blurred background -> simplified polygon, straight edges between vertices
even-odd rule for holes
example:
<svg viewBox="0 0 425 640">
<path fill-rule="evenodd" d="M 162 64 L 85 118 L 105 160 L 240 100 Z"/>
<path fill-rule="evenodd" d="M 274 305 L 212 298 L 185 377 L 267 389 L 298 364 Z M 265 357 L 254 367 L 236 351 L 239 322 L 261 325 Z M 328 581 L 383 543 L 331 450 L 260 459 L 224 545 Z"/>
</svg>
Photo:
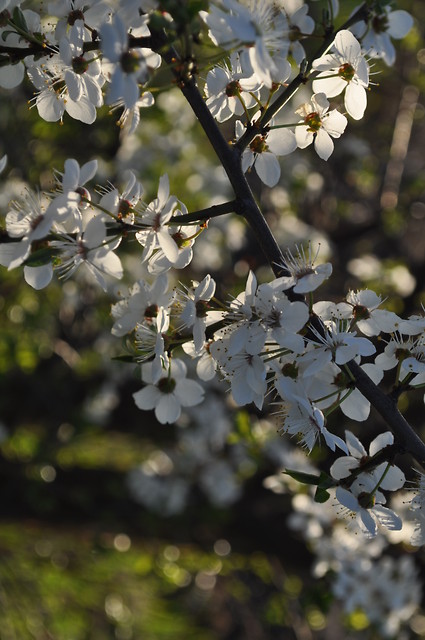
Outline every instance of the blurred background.
<svg viewBox="0 0 425 640">
<path fill-rule="evenodd" d="M 380 634 L 363 614 L 340 615 L 338 602 L 330 595 L 328 574 L 321 578 L 311 576 L 312 553 L 288 520 L 292 499 L 292 482 L 281 479 L 283 467 L 308 468 L 308 461 L 277 433 L 278 419 L 263 419 L 250 406 L 237 410 L 219 380 L 209 384 L 206 403 L 184 414 L 177 425 L 158 425 L 152 413 L 137 410 L 131 395 L 140 388 L 140 373 L 134 366 L 110 359 L 123 353 L 123 344 L 111 335 L 110 304 L 143 274 L 138 244 L 127 241 L 123 257 L 127 278 L 106 295 L 82 273 L 37 293 L 24 283 L 21 270 L 0 272 L 0 640 L 76 640 L 229 640 L 379 638 Z M 404 0 L 398 4 L 415 16 L 415 27 L 399 46 L 394 69 L 375 61 L 365 118 L 348 126 L 328 162 L 321 161 L 310 147 L 282 159 L 282 177 L 276 189 L 263 188 L 252 174 L 252 186 L 282 247 L 293 249 L 296 243 L 321 242 L 320 261 L 332 261 L 333 277 L 319 290 L 320 299 L 341 300 L 348 289 L 370 287 L 387 299 L 386 307 L 406 316 L 419 311 L 425 302 L 425 165 L 424 45 L 425 4 L 420 0 Z M 126 171 L 132 167 L 145 188 L 145 202 L 155 197 L 160 175 L 168 172 L 171 190 L 191 211 L 232 198 L 227 181 L 200 129 L 177 89 L 157 93 L 155 107 L 143 110 L 137 135 L 123 140 L 114 116 L 104 107 L 90 127 L 65 117 L 62 125 L 45 123 L 27 103 L 33 95 L 28 84 L 11 93 L 0 91 L 0 155 L 8 153 L 8 167 L 1 177 L 0 206 L 2 213 L 27 184 L 49 191 L 53 188 L 52 169 L 63 171 L 64 160 L 73 157 L 81 164 L 97 157 L 100 164 L 95 184 L 125 186 Z M 250 268 L 262 281 L 272 276 L 254 239 L 240 220 L 228 215 L 212 221 L 195 246 L 195 256 L 189 271 L 174 274 L 175 281 L 201 280 L 208 271 L 218 283 L 218 296 L 225 300 L 241 291 Z M 401 397 L 401 409 L 423 437 L 425 433 L 422 395 Z M 405 637 L 425 637 L 424 615 L 419 609 L 406 626 Z M 334 418 L 341 434 L 346 427 L 359 434 L 358 426 L 340 415 Z M 369 441 L 383 426 L 373 412 L 367 427 Z M 311 96 L 308 85 L 293 100 L 294 109 Z M 419 572 L 423 574 L 423 555 L 414 556 Z M 347 15 L 355 3 L 341 2 Z M 229 139 L 233 134 L 231 123 L 223 127 Z M 410 460 L 400 461 L 409 474 Z M 314 460 L 320 465 L 320 450 Z"/>
</svg>

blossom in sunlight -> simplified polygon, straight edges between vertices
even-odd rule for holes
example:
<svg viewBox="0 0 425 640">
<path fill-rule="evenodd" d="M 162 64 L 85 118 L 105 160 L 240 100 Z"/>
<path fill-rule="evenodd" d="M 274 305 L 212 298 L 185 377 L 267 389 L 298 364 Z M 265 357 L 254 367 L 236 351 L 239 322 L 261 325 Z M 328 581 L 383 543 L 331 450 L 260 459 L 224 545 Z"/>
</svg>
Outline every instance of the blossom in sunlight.
<svg viewBox="0 0 425 640">
<path fill-rule="evenodd" d="M 99 216 L 90 219 L 86 225 L 81 224 L 79 232 L 75 236 L 63 235 L 61 239 L 52 241 L 50 245 L 59 251 L 58 261 L 55 267 L 60 277 L 68 279 L 83 263 L 104 291 L 108 290 L 104 275 L 108 275 L 120 279 L 123 275 L 123 270 L 120 258 L 114 252 L 120 243 L 122 237 L 108 239 L 106 227 L 103 219 Z"/>
<path fill-rule="evenodd" d="M 122 137 L 130 136 L 135 132 L 140 122 L 140 109 L 151 107 L 155 102 L 153 94 L 148 91 L 143 91 L 140 97 L 130 109 L 126 107 L 123 99 L 120 99 L 110 104 L 110 109 L 111 113 L 118 109 L 122 108 L 123 111 L 116 124 L 121 128 L 121 133 Z"/>
<path fill-rule="evenodd" d="M 242 155 L 242 168 L 244 173 L 254 167 L 256 172 L 259 177 L 267 186 L 272 187 L 278 183 L 281 173 L 281 169 L 277 156 L 284 156 L 293 152 L 297 147 L 295 135 L 291 130 L 285 128 L 281 129 L 273 129 L 264 134 L 258 135 L 253 139 L 248 147 L 244 151 Z M 235 126 L 235 135 L 237 140 L 243 135 L 245 128 L 241 121 L 236 121 Z"/>
<path fill-rule="evenodd" d="M 134 107 L 139 99 L 140 95 L 139 82 L 145 82 L 148 78 L 148 69 L 145 57 L 141 48 L 128 48 L 128 30 L 120 15 L 115 14 L 112 22 L 102 24 L 100 31 L 102 51 L 105 57 L 109 62 L 111 68 L 105 67 L 110 73 L 110 83 L 107 96 L 107 103 L 112 104 L 119 100 L 123 101 L 125 108 L 130 109 Z"/>
<path fill-rule="evenodd" d="M 120 300 L 111 306 L 111 312 L 114 322 L 112 329 L 112 334 L 116 336 L 123 336 L 134 330 L 137 324 L 143 321 L 149 323 L 153 322 L 162 308 L 168 310 L 174 295 L 168 292 L 168 276 L 164 274 L 156 278 L 152 284 L 149 284 L 143 280 L 139 280 L 130 288 L 128 296 L 125 296 Z"/>
<path fill-rule="evenodd" d="M 182 407 L 188 407 L 196 405 L 203 401 L 204 391 L 200 384 L 186 377 L 187 371 L 185 363 L 181 359 L 164 360 L 162 377 L 154 383 L 152 378 L 153 366 L 151 361 L 142 365 L 142 379 L 147 385 L 132 395 L 138 408 L 144 410 L 155 410 L 155 415 L 158 421 L 163 424 L 175 422 L 180 417 Z"/>
<path fill-rule="evenodd" d="M 306 54 L 301 42 L 306 36 L 313 33 L 315 25 L 313 18 L 307 15 L 309 8 L 307 4 L 294 3 L 293 0 L 275 0 L 275 4 L 284 11 L 288 21 L 289 27 L 289 38 L 290 42 L 289 49 L 289 53 L 298 65 L 306 58 Z"/>
<path fill-rule="evenodd" d="M 63 37 L 59 43 L 59 55 L 51 56 L 33 62 L 28 69 L 28 75 L 38 92 L 34 100 L 40 117 L 49 122 L 61 121 L 66 111 L 71 117 L 87 124 L 92 124 L 96 118 L 96 108 L 103 104 L 102 87 L 105 79 L 103 75 L 100 61 L 94 52 L 84 53 L 83 49 L 84 41 L 83 28 L 78 20 L 71 29 L 68 37 Z"/>
<path fill-rule="evenodd" d="M 215 67 L 208 72 L 204 89 L 206 97 L 206 103 L 212 114 L 219 122 L 223 122 L 235 115 L 241 116 L 244 112 L 244 105 L 248 110 L 258 103 L 250 92 L 254 92 L 259 99 L 259 86 L 258 79 L 254 76 L 249 76 L 243 73 L 240 64 L 239 57 L 234 52 L 224 64 Z"/>
<path fill-rule="evenodd" d="M 291 276 L 281 276 L 278 280 L 284 289 L 293 288 L 294 292 L 302 294 L 314 291 L 332 274 L 332 267 L 331 263 L 324 263 L 316 266 L 315 263 L 319 253 L 320 245 L 313 255 L 311 244 L 308 244 L 308 252 L 302 247 L 295 246 L 296 251 L 294 255 L 289 249 L 285 254 L 285 260 L 282 265 L 278 265 L 290 271 Z"/>
<path fill-rule="evenodd" d="M 141 224 L 147 228 L 140 231 L 136 234 L 136 238 L 143 247 L 142 262 L 148 261 L 153 252 L 158 249 L 162 249 L 167 259 L 173 264 L 178 258 L 179 254 L 178 246 L 171 234 L 171 229 L 167 224 L 171 218 L 178 203 L 177 198 L 169 194 L 169 180 L 167 175 L 164 175 L 160 178 L 157 198 L 152 201 L 147 207 L 140 220 Z"/>
<path fill-rule="evenodd" d="M 144 190 L 142 185 L 137 179 L 134 173 L 130 170 L 128 180 L 126 185 L 121 193 L 112 185 L 106 188 L 102 188 L 97 191 L 103 194 L 99 202 L 100 207 L 104 208 L 118 220 L 127 224 L 134 224 L 134 209 L 141 199 Z"/>
<path fill-rule="evenodd" d="M 326 421 L 324 414 L 308 396 L 304 387 L 302 381 L 296 381 L 291 378 L 280 376 L 275 381 L 275 387 L 283 402 L 281 409 L 281 414 L 283 417 L 283 425 L 280 432 L 296 436 L 302 446 L 311 452 L 314 446 L 323 438 L 327 446 L 334 452 L 337 447 L 346 452 L 348 452 L 346 445 L 342 439 L 338 436 L 329 432 L 325 425 Z"/>
<path fill-rule="evenodd" d="M 16 241 L 0 244 L 0 264 L 11 270 L 21 265 L 30 256 L 32 244 L 43 240 L 49 233 L 54 223 L 67 213 L 66 207 L 59 207 L 57 201 L 48 202 L 44 200 L 40 194 L 28 191 L 19 199 L 11 203 L 11 207 L 6 215 L 6 230 L 9 237 Z M 69 199 L 72 203 L 72 194 Z M 75 193 L 75 198 L 79 197 Z"/>
<path fill-rule="evenodd" d="M 179 312 L 179 318 L 182 323 L 182 328 L 186 327 L 191 329 L 193 333 L 193 339 L 196 351 L 200 352 L 203 348 L 206 340 L 205 333 L 208 317 L 209 303 L 215 292 L 216 284 L 213 278 L 208 274 L 200 283 L 193 287 L 184 291 L 179 292 L 179 306 L 181 309 Z"/>
<path fill-rule="evenodd" d="M 245 4 L 232 0 L 222 0 L 219 8 L 218 3 L 210 5 L 209 12 L 201 11 L 200 14 L 209 28 L 209 34 L 214 43 L 228 49 L 243 48 L 242 59 L 243 68 L 250 66 L 260 81 L 270 88 L 272 84 L 272 74 L 278 72 L 272 54 L 282 53 L 286 54 L 289 47 L 289 28 L 287 19 L 283 11 L 267 0 L 248 0 Z"/>
<path fill-rule="evenodd" d="M 391 333 L 396 330 L 400 318 L 393 312 L 377 308 L 383 303 L 382 298 L 373 291 L 367 289 L 358 291 L 349 291 L 346 297 L 347 303 L 352 306 L 352 314 L 358 329 L 367 336 L 373 336 L 378 335 L 382 332 L 387 333 Z"/>
<path fill-rule="evenodd" d="M 303 149 L 313 143 L 316 151 L 320 158 L 327 161 L 334 149 L 334 144 L 331 138 L 339 138 L 345 130 L 347 123 L 347 118 L 336 109 L 329 111 L 329 102 L 324 93 L 318 93 L 313 95 L 309 103 L 305 103 L 296 109 L 296 113 L 303 118 L 295 129 L 295 135 L 298 147 Z"/>
<path fill-rule="evenodd" d="M 351 432 L 347 430 L 345 432 L 347 445 L 350 455 L 344 456 L 337 459 L 331 467 L 330 472 L 334 479 L 339 480 L 349 477 L 354 470 L 361 469 L 363 465 L 367 463 L 380 451 L 394 443 L 394 435 L 390 432 L 380 433 L 370 444 L 368 454 L 358 438 Z M 386 462 L 382 462 L 374 468 L 359 474 L 357 472 L 357 479 L 362 478 L 364 474 L 368 474 L 379 482 L 380 489 L 393 491 L 402 488 L 405 482 L 405 478 L 404 474 L 397 466 L 392 464 L 389 467 Z"/>
<path fill-rule="evenodd" d="M 386 64 L 390 66 L 394 64 L 396 56 L 396 52 L 393 44 L 390 38 L 399 39 L 404 38 L 412 28 L 414 23 L 413 18 L 407 11 L 401 10 L 392 10 L 390 5 L 375 5 L 370 9 L 371 13 L 368 23 L 361 21 L 351 27 L 353 34 L 361 41 L 362 47 L 371 57 L 375 57 L 383 59 Z"/>
<path fill-rule="evenodd" d="M 384 494 L 377 488 L 381 482 L 385 482 L 384 473 L 380 469 L 378 474 L 374 472 L 367 474 L 361 474 L 351 485 L 349 490 L 338 485 L 335 495 L 338 502 L 342 507 L 338 509 L 337 513 L 339 517 L 349 517 L 367 537 L 375 537 L 378 531 L 378 524 L 390 530 L 394 530 L 399 531 L 402 527 L 402 519 L 393 511 L 384 505 L 386 501 Z M 395 490 L 400 487 L 397 485 L 399 480 L 395 480 L 394 484 L 388 483 L 387 490 Z"/>
<path fill-rule="evenodd" d="M 304 375 L 311 375 L 323 368 L 325 364 L 332 361 L 339 365 L 345 364 L 351 360 L 360 356 L 368 356 L 375 353 L 376 349 L 372 342 L 366 338 L 356 336 L 355 332 L 348 332 L 344 330 L 345 326 L 345 321 L 326 321 L 324 333 L 320 334 L 316 329 L 312 328 L 312 332 L 316 335 L 316 340 L 310 342 L 315 345 L 315 349 L 310 351 L 305 354 L 305 362 L 311 362 L 306 370 Z"/>
<path fill-rule="evenodd" d="M 345 91 L 344 101 L 347 112 L 353 119 L 358 120 L 362 118 L 367 105 L 366 90 L 369 84 L 369 66 L 362 53 L 360 44 L 349 30 L 341 30 L 336 35 L 331 53 L 325 55 L 313 61 L 313 70 L 320 72 L 313 82 L 313 89 L 314 93 L 324 92 L 327 97 L 334 97 Z"/>
<path fill-rule="evenodd" d="M 105 0 L 51 0 L 48 5 L 48 13 L 52 16 L 58 17 L 59 19 L 55 26 L 55 38 L 59 41 L 62 37 L 66 36 L 72 25 L 79 19 L 82 25 L 88 25 L 90 29 L 85 29 L 86 33 L 86 40 L 91 40 L 91 30 L 99 28 L 102 23 L 107 21 L 108 14 L 112 12 Z"/>
</svg>

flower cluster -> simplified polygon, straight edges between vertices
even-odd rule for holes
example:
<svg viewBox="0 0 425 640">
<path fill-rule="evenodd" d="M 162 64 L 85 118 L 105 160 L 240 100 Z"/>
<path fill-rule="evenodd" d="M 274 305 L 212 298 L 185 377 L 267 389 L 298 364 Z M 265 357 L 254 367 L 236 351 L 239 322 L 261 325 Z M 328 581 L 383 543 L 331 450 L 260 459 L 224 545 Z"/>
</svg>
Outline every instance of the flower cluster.
<svg viewBox="0 0 425 640">
<path fill-rule="evenodd" d="M 111 311 L 113 336 L 124 340 L 125 358 L 140 366 L 141 388 L 132 394 L 137 408 L 154 412 L 159 424 L 182 423 L 190 414 L 206 427 L 186 432 L 178 438 L 183 458 L 173 450 L 150 459 L 128 476 L 132 493 L 144 504 L 171 516 L 184 508 L 192 475 L 214 504 L 229 505 L 242 493 L 238 470 L 252 459 L 239 449 L 230 461 L 213 456 L 224 449 L 232 425 L 212 407 L 206 389 L 225 387 L 234 406 L 275 413 L 278 434 L 290 434 L 304 455 L 319 446 L 329 455 L 326 471 L 304 461 L 303 471 L 287 471 L 292 480 L 317 487 L 314 500 L 306 493 L 295 498 L 291 527 L 302 531 L 312 545 L 322 536 L 315 574 L 337 571 L 333 594 L 344 599 L 346 613 L 361 607 L 384 634 L 394 634 L 418 602 L 403 596 L 395 606 L 385 583 L 417 585 L 417 576 L 409 558 L 400 562 L 382 557 L 374 577 L 371 567 L 389 537 L 402 531 L 403 520 L 388 496 L 406 486 L 405 473 L 394 462 L 401 445 L 388 430 L 374 437 L 368 447 L 334 419 L 337 411 L 358 424 L 368 419 L 372 400 L 359 389 L 358 372 L 377 388 L 384 377 L 392 382 L 391 401 L 425 386 L 425 314 L 403 318 L 384 308 L 384 300 L 371 290 L 349 291 L 342 301 L 315 300 L 317 290 L 332 274 L 331 263 L 317 264 L 318 251 L 299 246 L 268 258 L 275 277 L 264 282 L 250 270 L 243 291 L 233 289 L 231 298 L 208 272 L 197 282 L 176 274 L 191 264 L 197 239 L 203 236 L 210 217 L 236 211 L 250 224 L 256 205 L 243 174 L 254 169 L 262 182 L 271 188 L 281 180 L 281 158 L 312 146 L 321 160 L 327 161 L 351 120 L 362 120 L 367 106 L 371 59 L 383 59 L 388 66 L 394 62 L 392 39 L 406 36 L 414 22 L 405 11 L 392 11 L 387 3 L 371 2 L 355 10 L 345 27 L 335 30 L 314 23 L 303 0 L 213 0 L 206 6 L 150 0 L 85 0 L 53 1 L 48 4 L 49 20 L 42 20 L 33 10 L 21 9 L 19 0 L 0 1 L 0 88 L 12 89 L 28 78 L 34 89 L 32 104 L 44 120 L 55 123 L 69 117 L 91 125 L 104 103 L 121 111 L 119 125 L 132 134 L 140 121 L 140 108 L 153 106 L 156 72 L 166 65 L 159 83 L 170 74 L 173 84 L 182 89 L 219 156 L 234 188 L 235 201 L 193 213 L 171 192 L 168 174 L 160 176 L 156 197 L 143 201 L 144 188 L 132 169 L 122 189 L 109 182 L 92 187 L 99 166 L 95 159 L 81 165 L 72 157 L 54 175 L 55 189 L 47 194 L 28 189 L 8 206 L 0 249 L 0 264 L 10 270 L 23 266 L 25 281 L 36 290 L 48 286 L 55 274 L 62 280 L 85 272 L 107 293 L 114 280 L 125 278 L 119 251 L 129 238 L 138 249 L 139 277 L 117 292 Z M 409 505 L 413 531 L 408 542 L 417 547 L 425 542 L 424 476 L 420 474 L 417 490 Z M 197 86 L 198 63 L 192 45 L 208 37 L 217 53 L 203 70 L 202 95 Z M 379 597 L 379 614 L 373 611 L 366 592 L 355 588 L 367 579 Z M 302 41 L 313 35 L 325 40 L 308 61 Z M 354 541 L 357 530 L 373 540 L 362 558 L 360 544 Z M 216 125 L 232 120 L 227 145 Z M 209 430 L 208 414 L 215 412 L 216 431 Z M 333 19 L 338 13 L 338 1 L 328 2 Z M 275 490 L 283 485 L 273 477 L 268 485 Z M 296 98 L 296 89 L 306 87 L 303 99 Z M 0 172 L 5 170 L 7 157 L 0 158 Z"/>
</svg>

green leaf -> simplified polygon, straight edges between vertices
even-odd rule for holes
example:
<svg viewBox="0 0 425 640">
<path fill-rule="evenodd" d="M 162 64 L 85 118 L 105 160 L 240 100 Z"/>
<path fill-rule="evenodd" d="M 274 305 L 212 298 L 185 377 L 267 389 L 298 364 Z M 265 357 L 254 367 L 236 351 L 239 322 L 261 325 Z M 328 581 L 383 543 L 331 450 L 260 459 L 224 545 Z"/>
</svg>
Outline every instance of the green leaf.
<svg viewBox="0 0 425 640">
<path fill-rule="evenodd" d="M 13 11 L 12 17 L 12 21 L 18 28 L 27 33 L 29 32 L 25 17 L 22 11 L 19 7 L 15 7 Z"/>
<path fill-rule="evenodd" d="M 318 503 L 323 503 L 327 501 L 330 497 L 330 493 L 325 489 L 319 486 L 318 485 L 316 492 L 315 491 L 314 501 Z"/>
<path fill-rule="evenodd" d="M 317 476 L 315 475 L 297 471 L 295 470 L 286 470 L 282 472 L 287 475 L 304 484 L 315 485 L 319 485 L 321 481 L 321 476 Z"/>
<path fill-rule="evenodd" d="M 131 363 L 135 362 L 135 360 L 133 356 L 129 355 L 123 355 L 119 356 L 116 356 L 111 358 L 111 360 L 129 363 Z"/>
</svg>

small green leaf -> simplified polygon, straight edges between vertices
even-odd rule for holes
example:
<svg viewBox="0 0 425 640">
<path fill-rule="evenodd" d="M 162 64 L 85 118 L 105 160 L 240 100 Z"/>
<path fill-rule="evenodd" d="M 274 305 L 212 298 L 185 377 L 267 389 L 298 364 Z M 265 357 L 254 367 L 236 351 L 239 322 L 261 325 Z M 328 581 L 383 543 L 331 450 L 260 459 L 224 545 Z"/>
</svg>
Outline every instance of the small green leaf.
<svg viewBox="0 0 425 640">
<path fill-rule="evenodd" d="M 319 485 L 321 481 L 321 476 L 317 476 L 315 475 L 297 471 L 295 470 L 286 470 L 282 472 L 287 475 L 304 484 L 315 485 Z"/>
<path fill-rule="evenodd" d="M 324 489 L 319 486 L 318 485 L 316 492 L 315 491 L 314 501 L 318 503 L 323 503 L 327 501 L 330 497 L 330 493 L 325 489 Z"/>
<path fill-rule="evenodd" d="M 27 33 L 29 32 L 25 17 L 22 11 L 19 7 L 15 7 L 13 11 L 12 18 L 12 22 L 21 30 L 26 32 Z"/>
</svg>

